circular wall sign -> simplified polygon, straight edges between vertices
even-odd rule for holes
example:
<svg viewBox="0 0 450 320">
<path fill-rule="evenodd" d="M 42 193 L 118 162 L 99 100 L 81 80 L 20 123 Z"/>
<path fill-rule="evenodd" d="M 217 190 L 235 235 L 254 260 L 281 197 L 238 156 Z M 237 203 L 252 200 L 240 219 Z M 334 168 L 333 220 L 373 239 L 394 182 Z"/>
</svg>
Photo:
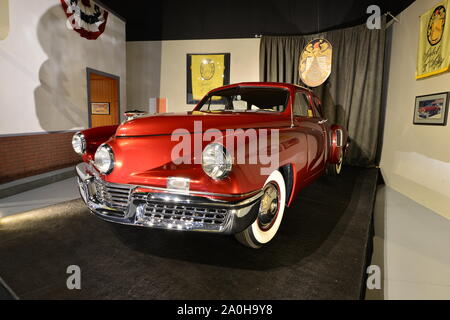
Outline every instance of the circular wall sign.
<svg viewBox="0 0 450 320">
<path fill-rule="evenodd" d="M 445 23 L 446 23 L 446 10 L 444 6 L 438 6 L 434 11 L 431 17 L 428 25 L 427 36 L 429 42 L 431 46 L 435 46 L 436 45 L 441 41 L 443 35 Z"/>
<path fill-rule="evenodd" d="M 322 39 L 316 39 L 307 44 L 301 55 L 299 69 L 300 77 L 304 84 L 310 87 L 315 87 L 319 86 L 325 82 L 331 74 L 332 58 L 332 45 L 328 40 Z"/>
</svg>

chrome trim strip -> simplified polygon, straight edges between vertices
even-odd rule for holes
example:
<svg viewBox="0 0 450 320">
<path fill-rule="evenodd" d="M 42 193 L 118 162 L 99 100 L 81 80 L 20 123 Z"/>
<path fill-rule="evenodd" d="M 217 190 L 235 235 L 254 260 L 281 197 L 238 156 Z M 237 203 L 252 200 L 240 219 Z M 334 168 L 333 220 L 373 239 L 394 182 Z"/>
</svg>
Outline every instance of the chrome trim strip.
<svg viewBox="0 0 450 320">
<path fill-rule="evenodd" d="M 343 147 L 343 130 L 341 129 L 337 129 L 336 132 L 337 147 Z"/>
<path fill-rule="evenodd" d="M 176 134 L 172 133 L 168 134 L 161 134 L 141 135 L 132 135 L 128 136 L 122 135 L 117 135 L 114 137 L 118 139 L 139 138 L 158 137 L 167 136 L 171 136 L 176 135 L 180 136 L 185 135 L 199 134 L 203 134 L 207 131 L 206 130 L 202 132 L 198 131 L 197 131 L 186 133 L 182 133 Z M 269 129 L 278 128 L 276 129 L 293 128 L 290 126 L 285 126 L 281 127 L 277 126 L 271 127 L 268 126 L 264 127 L 259 127 L 251 128 L 257 130 L 265 129 Z M 229 129 L 223 129 L 221 130 L 211 130 L 213 131 L 225 133 Z M 291 119 L 292 123 L 293 119 Z"/>
<path fill-rule="evenodd" d="M 205 192 L 195 191 L 191 191 L 187 192 L 173 189 L 171 189 L 156 187 L 136 185 L 122 184 L 112 184 L 102 180 L 105 183 L 110 186 L 114 187 L 114 185 L 123 186 L 128 186 L 135 189 L 140 188 L 153 190 L 157 191 L 161 191 L 172 194 L 183 195 L 195 195 L 212 196 L 221 197 L 238 198 L 242 198 L 254 195 L 255 194 L 262 192 L 262 190 L 258 190 L 251 192 L 237 195 L 223 194 Z"/>
<path fill-rule="evenodd" d="M 139 195 L 141 194 L 151 198 L 145 201 L 154 201 L 163 203 L 165 202 L 178 203 L 181 205 L 209 206 L 219 207 L 223 208 L 234 209 L 245 206 L 249 204 L 258 200 L 264 193 L 261 191 L 253 196 L 239 202 L 232 203 L 221 201 L 210 200 L 211 202 L 205 200 L 207 199 L 186 199 L 190 196 L 188 196 L 184 199 L 178 198 L 172 194 L 168 194 L 166 197 L 160 194 L 148 193 L 135 193 L 131 192 L 132 195 Z M 135 197 L 132 199 L 136 199 Z"/>
<path fill-rule="evenodd" d="M 3 286 L 6 291 L 11 295 L 13 299 L 18 300 L 16 301 L 20 300 L 20 299 L 14 291 L 8 286 L 4 280 L 0 277 L 0 285 Z"/>
</svg>

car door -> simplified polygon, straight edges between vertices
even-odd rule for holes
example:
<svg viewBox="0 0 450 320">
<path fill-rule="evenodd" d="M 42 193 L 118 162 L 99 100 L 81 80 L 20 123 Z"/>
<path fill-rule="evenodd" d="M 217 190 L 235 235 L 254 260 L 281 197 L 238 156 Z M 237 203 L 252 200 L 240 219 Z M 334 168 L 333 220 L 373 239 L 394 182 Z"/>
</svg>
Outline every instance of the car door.
<svg viewBox="0 0 450 320">
<path fill-rule="evenodd" d="M 325 169 L 325 136 L 326 132 L 324 120 L 315 113 L 311 98 L 311 96 L 306 91 L 297 91 L 295 96 L 294 107 L 294 124 L 297 129 L 305 133 L 307 137 L 307 148 L 308 166 L 307 166 L 309 175 L 316 175 Z"/>
<path fill-rule="evenodd" d="M 329 151 L 331 144 L 331 123 L 325 117 L 323 111 L 322 105 L 320 99 L 315 96 L 316 95 L 311 94 L 310 97 L 314 115 L 314 119 L 318 122 L 316 123 L 321 126 L 321 128 L 323 135 L 324 158 L 323 162 L 324 168 L 328 160 Z"/>
</svg>

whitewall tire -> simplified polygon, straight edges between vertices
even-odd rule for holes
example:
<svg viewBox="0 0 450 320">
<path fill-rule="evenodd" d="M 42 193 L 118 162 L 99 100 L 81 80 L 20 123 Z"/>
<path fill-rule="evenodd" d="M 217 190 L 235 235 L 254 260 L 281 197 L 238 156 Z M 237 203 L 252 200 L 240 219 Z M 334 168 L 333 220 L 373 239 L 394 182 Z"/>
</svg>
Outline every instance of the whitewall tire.
<svg viewBox="0 0 450 320">
<path fill-rule="evenodd" d="M 274 171 L 269 177 L 266 182 L 263 189 L 264 194 L 261 199 L 261 203 L 257 220 L 244 231 L 236 235 L 236 239 L 243 244 L 251 248 L 257 249 L 269 243 L 276 235 L 279 229 L 284 214 L 286 203 L 286 187 L 284 179 L 282 175 L 279 171 Z"/>
<path fill-rule="evenodd" d="M 341 174 L 344 160 L 344 155 L 342 151 L 339 160 L 339 162 L 335 164 L 328 164 L 327 167 L 327 174 L 331 176 L 336 176 Z"/>
</svg>

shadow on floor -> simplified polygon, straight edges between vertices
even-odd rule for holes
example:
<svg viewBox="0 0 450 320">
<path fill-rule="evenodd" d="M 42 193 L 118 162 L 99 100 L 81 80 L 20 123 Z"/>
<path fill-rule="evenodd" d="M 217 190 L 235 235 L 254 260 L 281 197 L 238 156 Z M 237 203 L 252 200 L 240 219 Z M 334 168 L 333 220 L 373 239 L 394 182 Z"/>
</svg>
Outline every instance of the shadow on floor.
<svg viewBox="0 0 450 320">
<path fill-rule="evenodd" d="M 81 199 L 0 220 L 0 230 L 2 237 L 0 244 L 0 255 L 5 263 L 0 263 L 0 274 L 21 299 L 359 299 L 362 275 L 365 268 L 365 257 L 376 178 L 376 170 L 349 168 L 341 178 L 324 177 L 302 191 L 294 205 L 288 209 L 278 235 L 272 244 L 260 250 L 252 250 L 242 246 L 231 237 L 206 234 L 169 232 L 113 225 L 98 219 L 89 213 Z M 66 286 L 67 266 L 80 265 L 82 275 L 82 291 L 69 291 Z"/>
<path fill-rule="evenodd" d="M 345 213 L 351 197 L 358 193 L 355 175 L 345 181 L 349 184 L 343 188 L 337 188 L 341 182 L 339 178 L 327 177 L 322 178 L 320 185 L 312 185 L 303 191 L 295 203 L 286 211 L 283 222 L 278 235 L 271 245 L 258 250 L 249 249 L 236 242 L 233 236 L 179 232 L 172 232 L 161 230 L 151 230 L 144 228 L 138 228 L 107 223 L 119 239 L 128 247 L 143 253 L 171 259 L 217 266 L 241 269 L 258 270 L 266 270 L 296 264 L 312 254 L 323 245 Z M 326 255 L 336 242 L 332 242 L 330 247 L 320 253 Z M 327 203 L 321 203 L 324 195 L 327 195 Z M 342 221 L 344 228 L 349 216 L 346 221 Z"/>
</svg>

